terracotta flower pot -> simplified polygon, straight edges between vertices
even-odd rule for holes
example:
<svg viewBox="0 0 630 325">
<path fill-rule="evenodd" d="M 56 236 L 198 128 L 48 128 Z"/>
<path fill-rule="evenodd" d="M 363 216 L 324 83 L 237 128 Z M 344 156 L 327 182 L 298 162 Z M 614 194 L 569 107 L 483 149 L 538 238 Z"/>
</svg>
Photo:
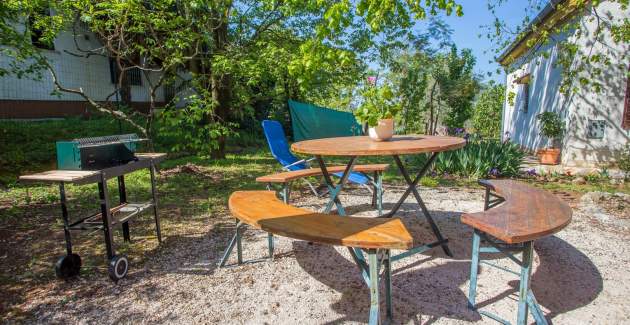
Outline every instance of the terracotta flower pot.
<svg viewBox="0 0 630 325">
<path fill-rule="evenodd" d="M 369 127 L 368 132 L 370 138 L 375 141 L 386 141 L 392 138 L 394 131 L 393 119 L 383 119 L 378 121 L 378 125 L 374 127 Z"/>
<path fill-rule="evenodd" d="M 545 149 L 538 150 L 538 154 L 541 164 L 552 165 L 556 165 L 560 163 L 561 150 L 556 148 L 549 148 Z"/>
</svg>

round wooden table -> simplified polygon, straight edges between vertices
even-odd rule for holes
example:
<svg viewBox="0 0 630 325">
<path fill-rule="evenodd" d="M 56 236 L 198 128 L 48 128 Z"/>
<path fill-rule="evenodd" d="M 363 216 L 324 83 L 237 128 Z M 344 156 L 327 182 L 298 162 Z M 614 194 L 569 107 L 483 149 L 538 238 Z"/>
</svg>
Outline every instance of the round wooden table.
<svg viewBox="0 0 630 325">
<path fill-rule="evenodd" d="M 325 209 L 324 213 L 330 213 L 333 205 L 337 207 L 338 214 L 345 215 L 345 211 L 338 197 L 339 193 L 343 187 L 358 157 L 373 156 L 392 156 L 401 173 L 408 185 L 407 189 L 391 210 L 386 214 L 381 216 L 382 202 L 378 202 L 379 217 L 392 217 L 412 192 L 438 241 L 414 248 L 404 253 L 390 257 L 393 261 L 404 257 L 423 252 L 439 245 L 449 257 L 453 255 L 447 245 L 448 240 L 443 237 L 437 225 L 434 221 L 416 188 L 419 181 L 426 173 L 440 152 L 459 149 L 466 145 L 465 139 L 457 137 L 417 135 L 398 135 L 387 141 L 375 141 L 366 136 L 339 137 L 309 140 L 297 142 L 291 146 L 291 150 L 297 153 L 315 156 L 319 164 L 330 193 L 330 200 Z M 335 186 L 326 167 L 323 156 L 342 156 L 350 158 L 342 177 Z M 402 155 L 411 155 L 413 154 L 430 154 L 429 159 L 412 180 L 400 157 Z"/>
</svg>

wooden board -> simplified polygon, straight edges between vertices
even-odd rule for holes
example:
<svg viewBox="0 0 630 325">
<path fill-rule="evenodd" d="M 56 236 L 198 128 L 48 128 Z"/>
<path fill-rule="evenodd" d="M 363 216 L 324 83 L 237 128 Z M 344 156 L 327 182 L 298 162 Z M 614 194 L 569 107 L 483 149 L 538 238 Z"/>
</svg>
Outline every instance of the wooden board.
<svg viewBox="0 0 630 325">
<path fill-rule="evenodd" d="M 165 153 L 135 153 L 135 156 L 139 159 L 152 159 L 155 163 L 163 161 L 166 158 L 167 154 Z"/>
<path fill-rule="evenodd" d="M 123 165 L 111 167 L 101 170 L 88 171 L 80 170 L 54 170 L 28 175 L 19 176 L 19 181 L 28 182 L 55 183 L 64 182 L 62 183 L 84 184 L 91 183 L 99 181 L 99 176 L 102 172 L 108 178 L 110 178 L 129 173 L 139 169 L 150 167 L 151 162 L 155 164 L 166 159 L 166 153 L 136 153 L 137 161 L 133 161 Z"/>
<path fill-rule="evenodd" d="M 233 216 L 252 226 L 274 234 L 297 239 L 327 244 L 363 248 L 408 249 L 412 248 L 413 238 L 399 218 L 370 218 L 350 217 L 322 214 L 291 206 L 280 201 L 272 191 L 236 191 L 229 197 L 229 207 Z"/>
<path fill-rule="evenodd" d="M 19 177 L 19 181 L 30 182 L 47 182 L 52 183 L 56 182 L 73 183 L 82 181 L 90 179 L 96 179 L 100 172 L 98 171 L 85 171 L 63 170 L 53 170 L 29 175 L 24 175 Z"/>
<path fill-rule="evenodd" d="M 313 176 L 322 175 L 322 172 L 320 168 L 309 168 L 301 170 L 290 171 L 267 175 L 256 178 L 256 182 L 273 183 L 283 183 L 297 179 Z M 355 165 L 352 170 L 356 172 L 381 172 L 387 169 L 390 166 L 387 164 L 373 164 L 369 165 Z M 345 171 L 346 166 L 327 166 L 328 173 L 336 173 Z"/>
<path fill-rule="evenodd" d="M 366 136 L 343 137 L 309 140 L 293 143 L 291 148 L 294 152 L 311 155 L 334 156 L 375 156 L 394 155 L 415 154 L 422 153 L 439 152 L 458 149 L 464 147 L 466 143 L 465 139 L 457 137 L 441 136 L 411 135 L 401 135 L 399 136 L 394 136 L 391 140 L 379 142 L 372 140 Z"/>
<path fill-rule="evenodd" d="M 543 190 L 535 188 L 524 183 L 511 180 L 491 180 L 480 182 L 485 186 L 489 187 L 495 193 L 505 199 L 505 202 L 498 206 L 484 212 L 463 214 L 461 218 L 462 222 L 491 235 L 507 243 L 511 244 L 534 240 L 554 233 L 562 229 L 570 223 L 572 216 L 572 210 L 566 203 L 552 194 Z"/>
</svg>

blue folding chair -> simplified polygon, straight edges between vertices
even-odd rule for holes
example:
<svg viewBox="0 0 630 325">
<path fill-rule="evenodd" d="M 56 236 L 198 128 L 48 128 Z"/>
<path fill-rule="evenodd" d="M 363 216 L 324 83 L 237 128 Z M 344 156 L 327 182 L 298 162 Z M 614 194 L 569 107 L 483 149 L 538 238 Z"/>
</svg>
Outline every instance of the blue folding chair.
<svg viewBox="0 0 630 325">
<path fill-rule="evenodd" d="M 284 171 L 294 171 L 309 168 L 309 162 L 316 158 L 304 159 L 299 159 L 290 152 L 289 146 L 282 126 L 278 121 L 272 120 L 265 120 L 261 123 L 271 152 L 275 159 L 281 164 Z M 362 173 L 356 172 L 351 172 L 347 180 L 352 183 L 358 184 L 366 187 L 371 193 L 372 191 L 368 185 L 372 183 L 372 181 L 369 177 Z M 319 194 L 314 186 L 306 180 L 307 183 L 315 195 L 319 196 Z M 338 177 L 342 177 L 343 173 L 339 172 L 331 174 Z"/>
</svg>

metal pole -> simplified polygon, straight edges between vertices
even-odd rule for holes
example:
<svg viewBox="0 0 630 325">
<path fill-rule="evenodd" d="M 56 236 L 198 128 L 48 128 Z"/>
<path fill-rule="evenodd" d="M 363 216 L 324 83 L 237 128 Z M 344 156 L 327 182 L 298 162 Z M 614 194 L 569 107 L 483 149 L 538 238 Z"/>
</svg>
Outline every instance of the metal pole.
<svg viewBox="0 0 630 325">
<path fill-rule="evenodd" d="M 122 204 L 127 203 L 127 199 L 124 175 L 122 175 L 117 177 L 119 194 L 119 203 Z M 123 237 L 125 242 L 129 242 L 130 240 L 130 236 L 129 223 L 130 222 L 126 221 L 122 223 L 122 225 Z"/>
<path fill-rule="evenodd" d="M 65 186 L 63 182 L 60 182 L 59 185 L 60 197 L 60 201 L 62 213 L 62 218 L 64 226 L 64 234 L 66 243 L 66 247 L 67 255 L 72 255 L 72 250 L 71 235 L 69 227 L 69 217 L 67 207 L 67 200 L 65 190 Z"/>
<path fill-rule="evenodd" d="M 391 293 L 392 295 L 391 272 L 391 252 L 389 249 L 385 251 L 384 269 L 385 287 L 386 311 L 386 317 L 390 322 L 393 318 L 392 298 Z"/>
<path fill-rule="evenodd" d="M 113 243 L 113 236 L 111 230 L 110 210 L 109 203 L 108 191 L 107 186 L 107 181 L 105 176 L 102 172 L 100 175 L 100 180 L 98 183 L 99 195 L 101 211 L 102 220 L 106 247 L 108 259 L 112 259 L 115 255 L 115 251 Z"/>
<path fill-rule="evenodd" d="M 369 325 L 375 325 L 380 324 L 379 305 L 379 282 L 377 249 L 370 249 L 368 252 L 369 267 L 370 281 L 370 308 Z"/>
<path fill-rule="evenodd" d="M 533 258 L 533 240 L 528 242 L 524 243 L 521 272 L 520 278 L 519 295 L 518 312 L 517 321 L 517 325 L 526 325 L 528 316 L 528 303 L 527 303 L 530 284 L 532 266 Z"/>
<path fill-rule="evenodd" d="M 468 301 L 468 306 L 471 310 L 475 310 L 476 293 L 477 281 L 479 266 L 479 259 L 480 237 L 478 231 L 474 230 L 473 234 L 472 251 L 471 263 L 470 276 L 469 290 Z"/>
</svg>

